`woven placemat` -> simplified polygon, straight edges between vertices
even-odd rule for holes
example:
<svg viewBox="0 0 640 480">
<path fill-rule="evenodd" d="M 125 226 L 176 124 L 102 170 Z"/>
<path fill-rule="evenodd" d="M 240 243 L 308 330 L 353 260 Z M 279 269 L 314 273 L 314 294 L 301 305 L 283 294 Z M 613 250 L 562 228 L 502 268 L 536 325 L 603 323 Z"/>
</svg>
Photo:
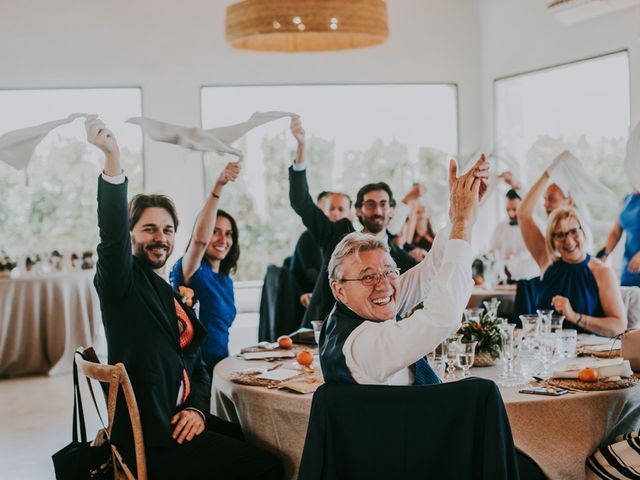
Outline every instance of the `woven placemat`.
<svg viewBox="0 0 640 480">
<path fill-rule="evenodd" d="M 583 349 L 578 352 L 578 356 L 584 356 L 600 358 L 616 358 L 621 357 L 621 350 L 617 349 L 602 351 L 591 351 L 587 349 Z"/>
<path fill-rule="evenodd" d="M 584 391 L 596 391 L 620 389 L 631 387 L 637 383 L 638 379 L 634 377 L 612 381 L 604 380 L 598 380 L 594 382 L 586 382 L 576 379 L 549 379 L 547 382 L 548 384 L 556 387 L 572 389 Z"/>
</svg>

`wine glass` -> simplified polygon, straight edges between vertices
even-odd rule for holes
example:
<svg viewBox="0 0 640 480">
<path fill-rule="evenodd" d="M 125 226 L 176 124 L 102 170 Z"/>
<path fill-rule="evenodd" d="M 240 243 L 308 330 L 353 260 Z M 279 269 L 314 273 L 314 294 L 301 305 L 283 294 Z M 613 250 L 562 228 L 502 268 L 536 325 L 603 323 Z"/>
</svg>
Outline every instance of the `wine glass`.
<svg viewBox="0 0 640 480">
<path fill-rule="evenodd" d="M 497 297 L 492 297 L 489 301 L 485 300 L 483 303 L 487 312 L 487 313 L 492 315 L 497 316 L 498 308 L 501 302 L 501 301 L 496 298 Z"/>
<path fill-rule="evenodd" d="M 542 333 L 549 333 L 551 329 L 550 321 L 551 317 L 555 310 L 539 309 L 538 308 L 537 313 L 541 321 Z"/>
<path fill-rule="evenodd" d="M 466 321 L 479 322 L 480 322 L 481 317 L 484 310 L 481 306 L 480 308 L 469 308 L 464 310 L 464 316 Z"/>
<path fill-rule="evenodd" d="M 463 335 L 453 335 L 445 339 L 443 343 L 445 351 L 447 368 L 446 371 L 445 379 L 454 379 L 456 378 L 454 365 L 457 359 L 458 352 L 460 348 L 460 341 Z"/>
<path fill-rule="evenodd" d="M 515 333 L 515 328 L 509 328 L 506 335 L 503 337 L 504 341 L 502 349 L 502 355 L 505 362 L 504 373 L 499 380 L 499 385 L 506 387 L 513 387 L 521 385 L 524 382 L 514 373 L 514 361 L 518 356 L 520 348 L 520 342 L 519 335 Z"/>
<path fill-rule="evenodd" d="M 462 343 L 459 344 L 457 359 L 459 364 L 463 370 L 463 378 L 470 376 L 470 369 L 473 365 L 475 357 L 475 349 L 477 345 L 477 340 L 472 342 Z"/>
</svg>

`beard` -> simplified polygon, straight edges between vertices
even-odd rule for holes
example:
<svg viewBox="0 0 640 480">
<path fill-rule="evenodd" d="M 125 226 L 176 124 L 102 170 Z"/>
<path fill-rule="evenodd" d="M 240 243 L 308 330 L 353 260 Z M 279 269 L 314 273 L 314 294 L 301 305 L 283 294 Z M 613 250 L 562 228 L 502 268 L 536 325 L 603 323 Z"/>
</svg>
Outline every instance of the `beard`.
<svg viewBox="0 0 640 480">
<path fill-rule="evenodd" d="M 369 217 L 363 216 L 359 217 L 359 219 L 362 224 L 367 232 L 374 234 L 376 234 L 382 231 L 386 228 L 386 223 L 383 215 L 373 215 Z M 382 222 L 377 222 L 378 220 L 382 220 Z"/>
<path fill-rule="evenodd" d="M 133 255 L 143 262 L 147 266 L 152 269 L 161 269 L 166 263 L 173 250 L 172 246 L 167 243 L 156 242 L 145 245 L 132 240 L 133 244 Z M 165 248 L 166 252 L 160 259 L 149 251 L 155 248 Z"/>
</svg>

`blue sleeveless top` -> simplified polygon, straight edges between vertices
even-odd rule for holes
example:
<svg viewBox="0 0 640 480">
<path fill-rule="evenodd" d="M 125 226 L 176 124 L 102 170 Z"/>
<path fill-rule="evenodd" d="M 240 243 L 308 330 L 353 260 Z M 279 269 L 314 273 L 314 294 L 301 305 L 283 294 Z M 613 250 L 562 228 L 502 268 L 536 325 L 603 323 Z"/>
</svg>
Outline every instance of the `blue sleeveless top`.
<svg viewBox="0 0 640 480">
<path fill-rule="evenodd" d="M 222 359 L 228 356 L 229 330 L 236 316 L 236 310 L 234 298 L 233 281 L 228 275 L 220 274 L 213 271 L 205 258 L 203 258 L 199 267 L 191 278 L 190 283 L 186 284 L 183 274 L 182 265 L 183 258 L 180 258 L 173 268 L 170 274 L 171 283 L 177 290 L 182 284 L 194 289 L 195 299 L 200 302 L 199 318 L 207 331 L 207 335 L 201 348 L 203 360 L 209 369 Z"/>
<path fill-rule="evenodd" d="M 628 263 L 634 255 L 640 251 L 640 194 L 630 194 L 625 197 L 623 208 L 619 218 L 619 222 L 622 228 L 626 233 L 626 238 L 624 254 L 621 275 L 621 285 L 626 286 L 640 286 L 640 273 L 632 273 L 627 270 Z"/>
<path fill-rule="evenodd" d="M 360 317 L 338 300 L 328 316 L 323 326 L 320 339 L 320 360 L 323 376 L 326 383 L 338 383 L 357 384 L 346 364 L 346 360 L 343 353 L 343 346 L 348 337 L 362 322 L 369 321 Z M 441 382 L 437 375 L 431 368 L 424 357 L 409 367 L 414 375 L 414 385 L 437 384 Z"/>
<path fill-rule="evenodd" d="M 560 259 L 550 265 L 544 273 L 536 293 L 536 300 L 535 304 L 537 309 L 550 309 L 553 296 L 560 295 L 568 298 L 574 311 L 588 316 L 601 317 L 605 316 L 599 297 L 599 289 L 595 278 L 588 266 L 591 257 L 587 254 L 585 260 L 577 264 L 568 263 Z M 565 321 L 562 328 L 577 329 L 580 333 L 589 332 L 571 322 Z"/>
</svg>

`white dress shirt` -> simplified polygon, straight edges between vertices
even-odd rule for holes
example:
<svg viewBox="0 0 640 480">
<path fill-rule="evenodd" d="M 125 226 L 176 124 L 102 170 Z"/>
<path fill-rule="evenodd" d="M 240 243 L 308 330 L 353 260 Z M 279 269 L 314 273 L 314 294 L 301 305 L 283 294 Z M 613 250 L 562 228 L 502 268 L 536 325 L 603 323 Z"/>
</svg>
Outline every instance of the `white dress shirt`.
<svg viewBox="0 0 640 480">
<path fill-rule="evenodd" d="M 431 351 L 448 336 L 458 329 L 463 312 L 471 295 L 473 283 L 471 275 L 471 245 L 463 240 L 449 238 L 449 229 L 445 228 L 438 233 L 433 246 L 423 261 L 400 276 L 396 293 L 396 302 L 400 315 L 424 300 L 424 307 L 400 322 L 393 319 L 381 322 L 365 321 L 348 336 L 342 349 L 347 367 L 355 381 L 361 384 L 411 385 L 414 377 L 408 367 Z"/>
</svg>

